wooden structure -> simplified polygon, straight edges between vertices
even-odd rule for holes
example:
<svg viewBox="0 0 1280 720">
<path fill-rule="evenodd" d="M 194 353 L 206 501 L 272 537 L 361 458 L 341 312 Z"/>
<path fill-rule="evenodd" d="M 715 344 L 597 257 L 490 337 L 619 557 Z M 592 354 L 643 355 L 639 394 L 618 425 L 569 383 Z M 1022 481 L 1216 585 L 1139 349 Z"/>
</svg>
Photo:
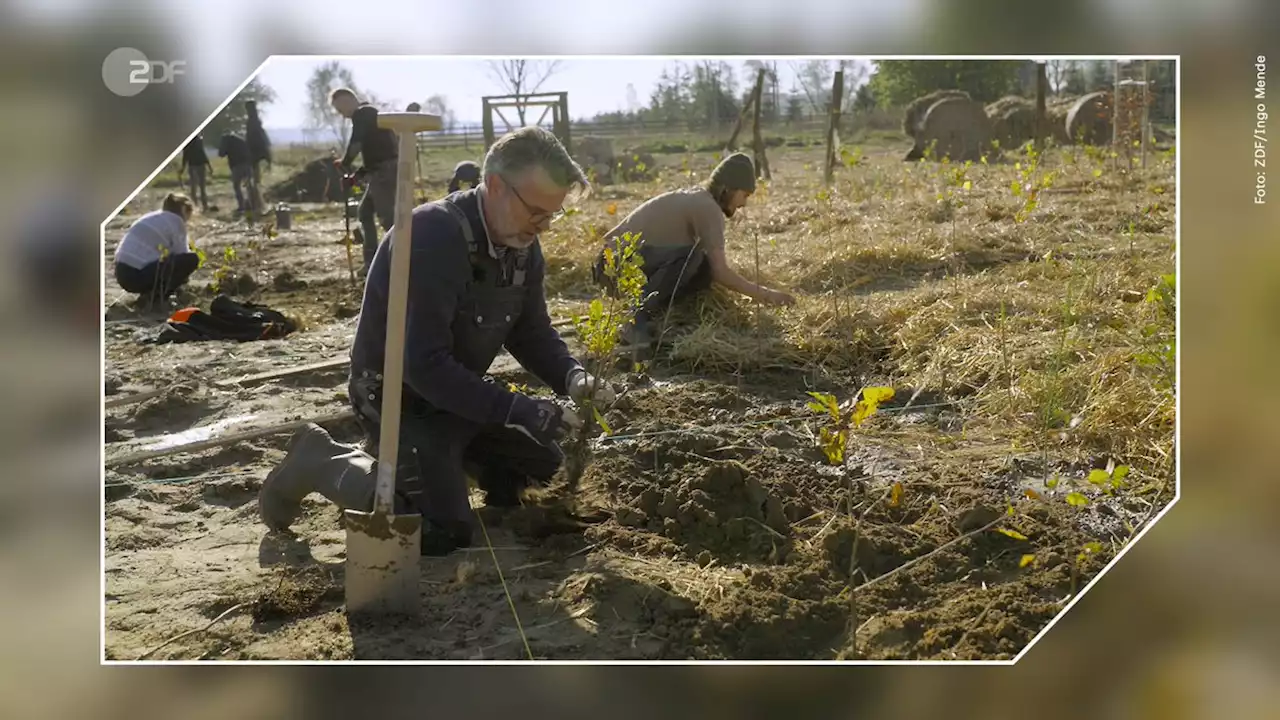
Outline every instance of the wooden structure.
<svg viewBox="0 0 1280 720">
<path fill-rule="evenodd" d="M 1035 148 L 1038 153 L 1044 151 L 1045 139 L 1049 132 L 1046 116 L 1047 66 L 1046 62 L 1038 62 L 1037 67 L 1035 89 L 1036 100 L 1035 113 L 1035 128 L 1034 132 Z"/>
<path fill-rule="evenodd" d="M 518 128 L 520 123 L 510 121 L 502 111 L 506 108 L 522 108 L 527 112 L 529 108 L 542 108 L 542 113 L 532 125 L 541 125 L 551 113 L 552 131 L 568 151 L 572 152 L 570 138 L 570 122 L 567 91 L 544 93 L 482 97 L 482 118 L 485 149 L 489 148 L 496 140 L 494 117 L 495 113 L 505 124 L 504 134 Z"/>
<path fill-rule="evenodd" d="M 826 161 L 824 173 L 824 182 L 829 185 L 832 181 L 838 154 L 839 141 L 837 132 L 840 121 L 841 108 L 843 100 L 843 91 L 844 81 L 843 70 L 837 70 L 833 80 L 832 97 L 826 143 Z"/>
<path fill-rule="evenodd" d="M 767 180 L 771 179 L 771 173 L 761 132 L 761 115 L 762 105 L 761 101 L 766 71 L 762 68 L 758 73 L 754 89 L 741 110 L 733 131 L 726 145 L 726 152 L 734 152 L 737 148 L 737 140 L 748 112 L 753 112 L 752 144 L 756 177 L 763 177 Z"/>
</svg>

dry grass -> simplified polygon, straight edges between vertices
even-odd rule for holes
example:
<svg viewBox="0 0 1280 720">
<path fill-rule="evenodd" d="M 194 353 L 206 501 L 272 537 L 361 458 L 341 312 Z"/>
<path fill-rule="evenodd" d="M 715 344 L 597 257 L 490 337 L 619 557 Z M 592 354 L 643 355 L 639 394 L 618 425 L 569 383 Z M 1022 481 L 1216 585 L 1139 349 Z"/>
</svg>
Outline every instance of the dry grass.
<svg viewBox="0 0 1280 720">
<path fill-rule="evenodd" d="M 1149 159 L 1149 170 L 1123 179 L 1099 153 L 1073 147 L 1048 150 L 1040 168 L 1056 179 L 1024 222 L 1014 220 L 1025 199 L 1014 195 L 1010 185 L 1022 180 L 1015 156 L 1001 163 L 971 165 L 960 180 L 957 164 L 901 163 L 898 148 L 869 149 L 856 167 L 843 169 L 832 189 L 823 188 L 810 151 L 774 154 L 775 178 L 729 226 L 730 263 L 747 278 L 756 279 L 755 254 L 758 242 L 760 282 L 796 291 L 800 301 L 792 308 L 762 308 L 745 298 L 715 291 L 693 306 L 676 309 L 663 344 L 666 359 L 706 373 L 782 369 L 840 377 L 875 375 L 902 387 L 923 388 L 965 401 L 969 417 L 1016 441 L 1077 445 L 1095 452 L 1158 457 L 1172 447 L 1174 403 L 1161 373 L 1134 360 L 1152 344 L 1143 329 L 1172 338 L 1174 322 L 1142 299 L 1163 274 L 1174 273 L 1174 161 L 1168 154 Z M 590 201 L 544 240 L 554 266 L 549 291 L 570 299 L 572 309 L 590 294 L 589 267 L 600 233 L 649 196 L 682 184 L 685 176 L 671 168 L 655 182 L 626 186 L 629 198 Z M 715 158 L 697 156 L 709 168 Z"/>
</svg>

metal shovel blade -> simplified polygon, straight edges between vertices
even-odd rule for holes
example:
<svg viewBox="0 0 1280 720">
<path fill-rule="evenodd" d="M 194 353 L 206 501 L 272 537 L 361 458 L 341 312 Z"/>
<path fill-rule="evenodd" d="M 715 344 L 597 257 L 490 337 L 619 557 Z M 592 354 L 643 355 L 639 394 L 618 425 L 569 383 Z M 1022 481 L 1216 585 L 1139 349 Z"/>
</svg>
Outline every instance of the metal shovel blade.
<svg viewBox="0 0 1280 720">
<path fill-rule="evenodd" d="M 345 510 L 347 560 L 345 564 L 345 594 L 348 613 L 415 616 L 420 612 L 421 602 L 418 585 L 422 518 L 420 514 L 393 515 Z"/>
</svg>

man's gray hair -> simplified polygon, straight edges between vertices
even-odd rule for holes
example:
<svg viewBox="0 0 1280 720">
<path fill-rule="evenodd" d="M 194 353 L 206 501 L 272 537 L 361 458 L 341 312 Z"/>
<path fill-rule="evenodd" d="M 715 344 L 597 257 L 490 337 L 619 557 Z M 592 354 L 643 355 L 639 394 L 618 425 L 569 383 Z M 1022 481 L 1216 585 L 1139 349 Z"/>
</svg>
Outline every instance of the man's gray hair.
<svg viewBox="0 0 1280 720">
<path fill-rule="evenodd" d="M 590 186 L 583 169 L 576 163 L 553 133 L 541 127 L 531 126 L 513 131 L 499 138 L 490 148 L 484 158 L 482 172 L 484 176 L 497 175 L 509 180 L 534 167 L 542 167 L 553 182 L 561 188 L 570 188 L 580 197 L 589 192 Z"/>
</svg>

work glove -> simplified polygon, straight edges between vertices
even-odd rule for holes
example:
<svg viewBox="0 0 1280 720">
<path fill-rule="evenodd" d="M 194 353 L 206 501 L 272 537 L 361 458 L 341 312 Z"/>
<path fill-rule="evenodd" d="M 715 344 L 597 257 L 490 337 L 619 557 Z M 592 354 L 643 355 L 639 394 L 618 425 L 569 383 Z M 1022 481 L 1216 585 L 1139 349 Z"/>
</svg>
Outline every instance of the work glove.
<svg viewBox="0 0 1280 720">
<path fill-rule="evenodd" d="M 548 400 L 536 399 L 516 394 L 504 424 L 508 428 L 524 434 L 542 447 L 551 448 L 570 430 L 581 427 L 582 421 L 575 413 Z"/>
<path fill-rule="evenodd" d="M 616 399 L 616 393 L 608 382 L 601 380 L 598 384 L 594 376 L 579 368 L 571 373 L 568 384 L 568 394 L 577 407 L 584 406 L 589 397 L 597 409 L 609 407 Z"/>
</svg>

